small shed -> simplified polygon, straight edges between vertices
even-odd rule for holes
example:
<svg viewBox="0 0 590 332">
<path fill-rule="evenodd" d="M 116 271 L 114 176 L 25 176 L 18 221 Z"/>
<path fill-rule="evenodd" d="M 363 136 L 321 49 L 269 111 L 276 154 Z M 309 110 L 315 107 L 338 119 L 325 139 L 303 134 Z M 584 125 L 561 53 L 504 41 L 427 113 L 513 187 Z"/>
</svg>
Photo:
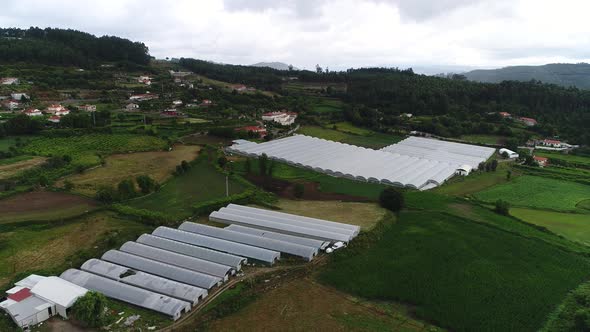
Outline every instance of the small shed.
<svg viewBox="0 0 590 332">
<path fill-rule="evenodd" d="M 469 165 L 465 164 L 456 169 L 455 174 L 465 176 L 469 175 L 472 170 L 472 167 Z"/>
<path fill-rule="evenodd" d="M 519 154 L 511 150 L 505 148 L 501 148 L 499 151 L 499 154 L 502 155 L 506 154 L 510 159 L 514 159 L 519 157 Z"/>
</svg>

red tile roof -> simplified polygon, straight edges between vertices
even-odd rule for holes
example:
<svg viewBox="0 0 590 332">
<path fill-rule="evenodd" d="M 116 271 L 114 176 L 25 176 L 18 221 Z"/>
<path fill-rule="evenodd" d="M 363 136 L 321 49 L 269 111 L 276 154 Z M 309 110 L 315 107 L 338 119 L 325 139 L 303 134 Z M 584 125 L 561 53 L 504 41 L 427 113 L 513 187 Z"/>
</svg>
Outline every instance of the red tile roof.
<svg viewBox="0 0 590 332">
<path fill-rule="evenodd" d="M 557 140 L 550 139 L 546 139 L 545 138 L 544 143 L 549 144 L 561 144 L 561 141 Z"/>
<path fill-rule="evenodd" d="M 543 162 L 547 162 L 548 160 L 548 158 L 537 156 L 533 156 L 533 159 L 536 161 Z"/>
<path fill-rule="evenodd" d="M 14 301 L 19 302 L 31 296 L 30 290 L 27 288 L 23 288 L 17 292 L 8 296 L 8 298 Z"/>
<path fill-rule="evenodd" d="M 520 120 L 534 123 L 538 123 L 537 122 L 535 119 L 526 117 L 520 117 Z"/>
</svg>

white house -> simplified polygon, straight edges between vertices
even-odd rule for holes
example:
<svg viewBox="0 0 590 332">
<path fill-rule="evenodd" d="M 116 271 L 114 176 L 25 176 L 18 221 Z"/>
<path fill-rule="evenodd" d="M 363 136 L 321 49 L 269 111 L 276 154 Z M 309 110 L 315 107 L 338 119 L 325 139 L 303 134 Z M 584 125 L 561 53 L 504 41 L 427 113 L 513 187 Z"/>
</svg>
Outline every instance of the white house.
<svg viewBox="0 0 590 332">
<path fill-rule="evenodd" d="M 139 76 L 138 78 L 138 82 L 141 83 L 148 85 L 151 85 L 151 78 L 148 76 Z"/>
<path fill-rule="evenodd" d="M 172 103 L 173 106 L 180 106 L 184 103 L 180 100 L 174 100 Z"/>
<path fill-rule="evenodd" d="M 55 115 L 60 116 L 66 115 L 70 113 L 70 111 L 68 109 L 64 108 L 60 110 L 55 112 Z"/>
<path fill-rule="evenodd" d="M 14 284 L 16 286 L 6 291 L 7 299 L 0 303 L 0 309 L 5 310 L 12 319 L 19 327 L 24 329 L 35 325 L 44 321 L 57 314 L 66 319 L 70 309 L 78 298 L 86 294 L 86 289 L 55 276 L 49 277 L 44 277 L 36 275 L 32 275 Z"/>
<path fill-rule="evenodd" d="M 13 110 L 19 107 L 20 105 L 21 104 L 17 101 L 13 100 L 7 100 L 9 101 L 4 101 L 2 104 L 4 107 L 10 110 Z"/>
<path fill-rule="evenodd" d="M 57 112 L 61 112 L 64 110 L 66 110 L 66 108 L 60 104 L 51 104 L 46 108 L 45 113 L 52 114 L 57 114 Z"/>
<path fill-rule="evenodd" d="M 5 85 L 14 85 L 19 84 L 19 79 L 14 77 L 7 77 L 5 78 L 1 78 L 0 80 L 0 84 Z"/>
<path fill-rule="evenodd" d="M 95 112 L 97 108 L 96 109 L 96 105 L 93 105 L 87 104 L 85 105 L 79 105 L 78 108 L 79 109 L 83 111 L 90 112 Z"/>
<path fill-rule="evenodd" d="M 158 97 L 157 95 L 149 93 L 145 93 L 145 94 L 132 95 L 129 99 L 129 100 L 134 101 L 145 101 L 155 99 L 159 98 Z"/>
<path fill-rule="evenodd" d="M 55 123 L 59 123 L 61 118 L 61 117 L 57 115 L 53 115 L 48 118 L 49 123 L 50 122 Z"/>
<path fill-rule="evenodd" d="M 38 116 L 42 116 L 42 112 L 38 109 L 27 109 L 29 110 L 25 110 L 21 113 L 23 113 L 31 117 Z"/>
<path fill-rule="evenodd" d="M 130 103 L 126 105 L 125 108 L 128 111 L 133 111 L 139 109 L 139 105 L 134 103 Z"/>
<path fill-rule="evenodd" d="M 514 159 L 519 157 L 519 154 L 511 150 L 505 148 L 501 148 L 499 151 L 499 154 L 502 155 L 505 153 L 507 154 L 509 159 Z"/>
<path fill-rule="evenodd" d="M 264 113 L 262 116 L 262 120 L 265 121 L 275 122 L 280 124 L 286 126 L 290 125 L 294 123 L 296 118 L 297 118 L 297 113 L 284 111 L 279 111 L 281 112 L 274 112 Z"/>
<path fill-rule="evenodd" d="M 14 100 L 19 101 L 23 99 L 23 98 L 27 99 L 31 99 L 30 98 L 26 93 L 11 93 L 11 98 Z"/>
</svg>

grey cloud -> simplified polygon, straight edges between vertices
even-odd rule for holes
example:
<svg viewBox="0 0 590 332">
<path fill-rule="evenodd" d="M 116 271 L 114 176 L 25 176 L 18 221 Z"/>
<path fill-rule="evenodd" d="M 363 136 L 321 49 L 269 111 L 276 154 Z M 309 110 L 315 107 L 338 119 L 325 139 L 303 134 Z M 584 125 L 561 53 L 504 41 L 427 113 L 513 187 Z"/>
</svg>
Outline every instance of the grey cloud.
<svg viewBox="0 0 590 332">
<path fill-rule="evenodd" d="M 391 3 L 399 9 L 401 18 L 406 20 L 423 21 L 443 15 L 447 14 L 452 11 L 463 7 L 470 6 L 486 1 L 484 0 L 373 0 L 379 2 Z"/>
<path fill-rule="evenodd" d="M 321 7 L 325 1 L 323 0 L 260 0 L 256 1 L 246 0 L 223 0 L 224 8 L 230 11 L 246 11 L 263 12 L 269 10 L 278 10 L 282 9 L 290 11 L 300 18 L 311 18 L 321 14 Z"/>
</svg>

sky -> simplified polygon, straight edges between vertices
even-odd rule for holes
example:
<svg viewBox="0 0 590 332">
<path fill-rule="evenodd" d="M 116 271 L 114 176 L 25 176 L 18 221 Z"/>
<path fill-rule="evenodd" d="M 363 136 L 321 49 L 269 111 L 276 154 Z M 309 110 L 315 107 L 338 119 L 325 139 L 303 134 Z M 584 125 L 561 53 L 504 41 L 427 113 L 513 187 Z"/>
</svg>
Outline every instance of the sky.
<svg viewBox="0 0 590 332">
<path fill-rule="evenodd" d="M 335 70 L 373 66 L 412 68 L 419 72 L 458 71 L 476 68 L 493 68 L 514 65 L 535 65 L 559 62 L 590 62 L 590 24 L 586 24 L 590 6 L 589 0 L 291 0 L 176 0 L 172 1 L 140 0 L 1 0 L 0 27 L 55 27 L 76 29 L 98 35 L 114 35 L 145 43 L 154 57 L 190 57 L 223 63 L 242 64 L 277 61 L 312 70 L 316 64 Z"/>
</svg>

